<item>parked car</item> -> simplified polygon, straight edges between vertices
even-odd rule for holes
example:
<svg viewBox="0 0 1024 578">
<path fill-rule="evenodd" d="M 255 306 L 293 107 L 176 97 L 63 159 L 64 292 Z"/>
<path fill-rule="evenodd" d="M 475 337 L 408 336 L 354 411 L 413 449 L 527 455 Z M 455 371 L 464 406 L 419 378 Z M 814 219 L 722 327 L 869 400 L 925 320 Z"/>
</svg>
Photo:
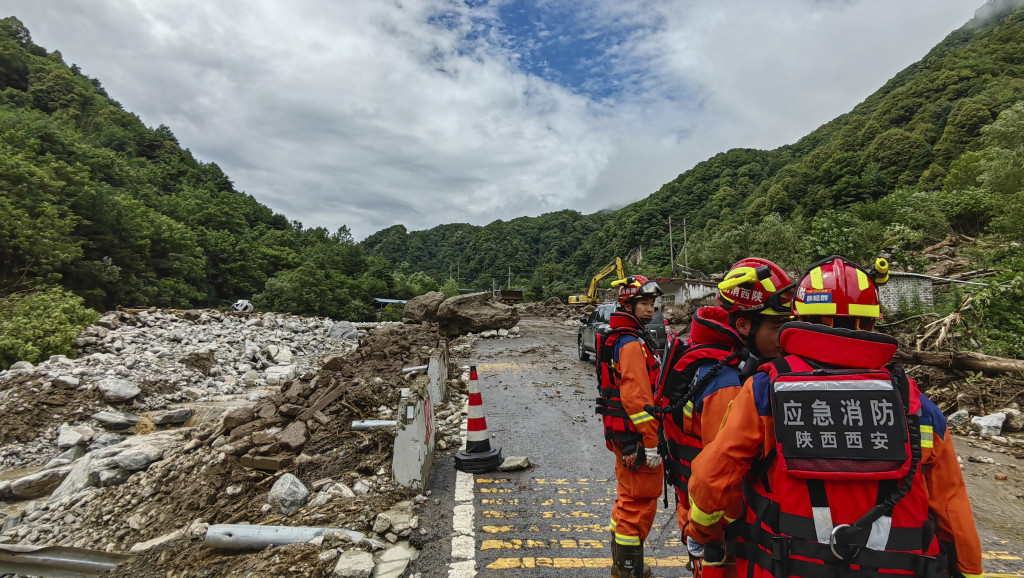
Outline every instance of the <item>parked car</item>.
<svg viewBox="0 0 1024 578">
<path fill-rule="evenodd" d="M 617 303 L 604 303 L 597 306 L 590 315 L 581 319 L 583 323 L 578 332 L 578 359 L 585 361 L 589 360 L 591 355 L 595 354 L 596 340 L 597 335 L 605 336 L 609 329 L 610 315 L 615 311 Z M 667 340 L 664 318 L 660 309 L 656 309 L 651 322 L 647 324 L 647 328 L 654 342 L 659 350 L 664 349 Z"/>
</svg>

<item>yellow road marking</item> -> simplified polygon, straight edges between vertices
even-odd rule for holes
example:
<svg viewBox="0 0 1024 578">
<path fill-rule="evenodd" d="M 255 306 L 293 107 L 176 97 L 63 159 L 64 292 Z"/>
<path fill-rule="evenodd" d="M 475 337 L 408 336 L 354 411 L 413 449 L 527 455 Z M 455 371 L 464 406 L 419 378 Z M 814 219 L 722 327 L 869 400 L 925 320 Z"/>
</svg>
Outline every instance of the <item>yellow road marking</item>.
<svg viewBox="0 0 1024 578">
<path fill-rule="evenodd" d="M 479 491 L 482 493 L 512 493 L 512 489 L 488 488 L 481 488 Z"/>
<path fill-rule="evenodd" d="M 611 558 L 571 558 L 523 557 L 521 558 L 499 558 L 487 566 L 488 569 L 539 568 L 610 568 L 612 563 Z M 687 561 L 686 557 L 676 556 L 677 557 L 654 558 L 645 558 L 645 562 L 652 567 L 684 567 Z"/>
<path fill-rule="evenodd" d="M 518 505 L 518 499 L 482 499 L 482 504 L 487 505 Z"/>
<path fill-rule="evenodd" d="M 481 478 L 477 478 L 476 481 L 477 484 L 494 484 L 507 483 L 510 481 L 507 479 L 501 479 Z"/>
<path fill-rule="evenodd" d="M 493 534 L 500 533 L 511 532 L 515 531 L 515 527 L 511 526 L 492 526 L 486 525 L 481 528 L 485 533 Z"/>
<path fill-rule="evenodd" d="M 1020 556 L 1013 555 L 1006 551 L 986 551 L 982 553 L 982 559 L 1007 560 L 1023 560 Z"/>
<path fill-rule="evenodd" d="M 519 517 L 519 513 L 515 512 L 507 512 L 492 510 L 483 511 L 481 515 L 485 518 L 514 518 Z"/>
</svg>

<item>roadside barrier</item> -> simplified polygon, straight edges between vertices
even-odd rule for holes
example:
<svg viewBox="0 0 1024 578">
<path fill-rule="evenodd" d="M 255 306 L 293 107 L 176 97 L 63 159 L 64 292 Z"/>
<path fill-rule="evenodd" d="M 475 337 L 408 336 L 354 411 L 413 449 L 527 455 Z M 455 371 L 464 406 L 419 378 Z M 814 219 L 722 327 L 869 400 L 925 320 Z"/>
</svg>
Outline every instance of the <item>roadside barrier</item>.
<svg viewBox="0 0 1024 578">
<path fill-rule="evenodd" d="M 429 383 L 424 387 L 403 388 L 396 418 L 398 428 L 396 433 L 393 456 L 392 469 L 395 481 L 401 485 L 421 492 L 425 491 L 430 479 L 433 465 L 435 445 L 434 400 L 443 404 L 448 376 L 448 341 L 442 339 L 432 354 L 428 365 L 409 369 L 413 371 L 427 371 Z"/>
<path fill-rule="evenodd" d="M 455 468 L 467 473 L 485 473 L 495 471 L 503 460 L 500 447 L 491 447 L 489 434 L 482 406 L 482 398 L 479 388 L 476 366 L 471 366 L 470 370 L 469 393 L 469 402 L 467 426 L 467 437 L 466 448 L 458 451 L 455 456 Z"/>
</svg>

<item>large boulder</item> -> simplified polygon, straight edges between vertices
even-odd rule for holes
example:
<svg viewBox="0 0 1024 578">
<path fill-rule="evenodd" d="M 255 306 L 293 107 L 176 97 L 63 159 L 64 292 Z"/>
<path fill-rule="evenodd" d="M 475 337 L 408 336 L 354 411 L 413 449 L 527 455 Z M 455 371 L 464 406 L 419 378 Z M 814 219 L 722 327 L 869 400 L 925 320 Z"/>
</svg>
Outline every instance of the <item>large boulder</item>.
<svg viewBox="0 0 1024 578">
<path fill-rule="evenodd" d="M 508 329 L 513 327 L 520 321 L 517 309 L 494 301 L 490 292 L 482 292 L 452 297 L 444 301 L 438 309 L 437 318 L 439 325 L 439 332 L 446 337 L 454 337 L 468 333 L 477 332 L 493 329 Z"/>
<path fill-rule="evenodd" d="M 405 305 L 403 312 L 403 322 L 410 323 L 433 322 L 436 320 L 438 309 L 445 300 L 445 295 L 441 292 L 434 291 L 423 294 L 408 301 Z"/>
</svg>

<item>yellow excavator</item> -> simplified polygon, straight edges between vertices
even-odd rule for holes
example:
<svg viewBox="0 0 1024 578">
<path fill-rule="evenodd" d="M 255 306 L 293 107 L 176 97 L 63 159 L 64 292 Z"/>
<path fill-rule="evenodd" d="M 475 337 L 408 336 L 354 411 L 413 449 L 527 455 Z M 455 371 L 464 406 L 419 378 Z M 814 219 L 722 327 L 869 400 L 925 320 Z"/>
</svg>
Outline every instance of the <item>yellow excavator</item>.
<svg viewBox="0 0 1024 578">
<path fill-rule="evenodd" d="M 612 273 L 616 273 L 618 279 L 624 279 L 625 275 L 621 259 L 616 256 L 615 260 L 607 265 L 591 279 L 586 295 L 570 295 L 567 302 L 571 305 L 597 304 L 601 301 L 597 296 L 597 290 L 598 282 Z"/>
</svg>

